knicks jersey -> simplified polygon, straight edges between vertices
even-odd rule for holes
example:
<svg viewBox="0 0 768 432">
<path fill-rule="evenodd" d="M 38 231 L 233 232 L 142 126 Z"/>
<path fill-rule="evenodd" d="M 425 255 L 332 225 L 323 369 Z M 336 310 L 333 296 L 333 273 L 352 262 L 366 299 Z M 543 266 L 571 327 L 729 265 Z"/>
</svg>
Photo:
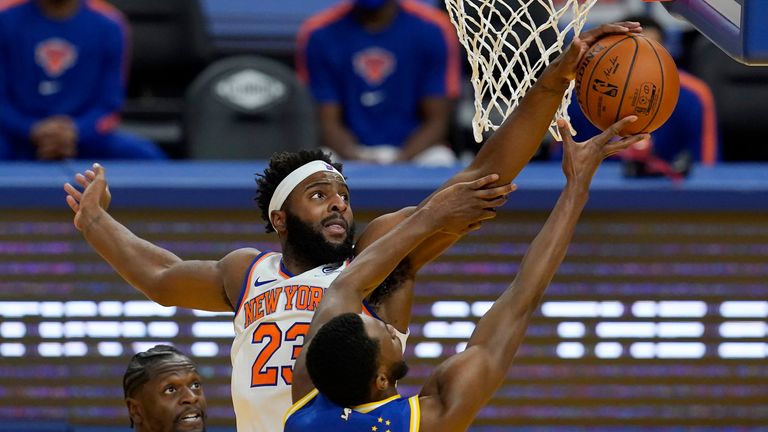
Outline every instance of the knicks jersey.
<svg viewBox="0 0 768 432">
<path fill-rule="evenodd" d="M 266 252 L 256 257 L 248 270 L 234 320 L 235 338 L 230 352 L 233 367 L 231 388 L 238 432 L 278 432 L 282 430 L 282 418 L 291 405 L 290 385 L 292 381 L 293 366 L 302 346 L 314 312 L 323 296 L 325 290 L 348 264 L 332 264 L 320 266 L 298 275 L 291 275 L 282 264 L 282 254 Z"/>
<path fill-rule="evenodd" d="M 351 408 L 345 408 L 335 404 L 314 389 L 294 405 L 286 414 L 284 432 L 418 432 L 420 423 L 420 409 L 418 395 L 407 398 L 397 395 L 381 401 L 366 404 Z"/>
</svg>

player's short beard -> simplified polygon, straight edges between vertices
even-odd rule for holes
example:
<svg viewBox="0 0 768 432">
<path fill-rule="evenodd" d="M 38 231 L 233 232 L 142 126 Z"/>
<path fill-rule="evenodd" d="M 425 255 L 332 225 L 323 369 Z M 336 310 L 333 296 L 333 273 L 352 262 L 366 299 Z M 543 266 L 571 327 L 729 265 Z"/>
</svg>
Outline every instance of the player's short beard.
<svg viewBox="0 0 768 432">
<path fill-rule="evenodd" d="M 353 252 L 355 228 L 354 222 L 350 224 L 347 230 L 347 236 L 343 243 L 335 245 L 327 241 L 322 234 L 293 214 L 286 212 L 286 244 L 285 249 L 297 259 L 308 264 L 313 268 L 325 264 L 341 262 L 352 256 Z"/>
<path fill-rule="evenodd" d="M 409 368 L 405 360 L 400 360 L 399 362 L 395 363 L 392 367 L 389 372 L 389 378 L 392 382 L 396 382 L 403 378 L 408 374 Z"/>
</svg>

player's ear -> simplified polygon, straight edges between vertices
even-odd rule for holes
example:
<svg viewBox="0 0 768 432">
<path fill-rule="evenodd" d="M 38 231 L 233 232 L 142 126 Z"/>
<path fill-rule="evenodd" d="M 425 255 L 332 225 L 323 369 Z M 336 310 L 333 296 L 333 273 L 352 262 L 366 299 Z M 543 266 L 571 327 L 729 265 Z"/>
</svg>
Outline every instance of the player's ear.
<svg viewBox="0 0 768 432">
<path fill-rule="evenodd" d="M 143 417 L 141 411 L 141 405 L 136 399 L 132 398 L 128 398 L 125 400 L 129 415 L 132 425 L 140 425 L 143 421 Z"/>
<path fill-rule="evenodd" d="M 286 227 L 286 212 L 283 210 L 273 210 L 270 215 L 272 225 L 275 230 L 279 233 L 285 231 Z"/>
<path fill-rule="evenodd" d="M 388 377 L 386 369 L 382 367 L 380 367 L 377 373 L 376 380 L 376 389 L 379 391 L 385 391 L 390 387 L 390 383 Z"/>
</svg>

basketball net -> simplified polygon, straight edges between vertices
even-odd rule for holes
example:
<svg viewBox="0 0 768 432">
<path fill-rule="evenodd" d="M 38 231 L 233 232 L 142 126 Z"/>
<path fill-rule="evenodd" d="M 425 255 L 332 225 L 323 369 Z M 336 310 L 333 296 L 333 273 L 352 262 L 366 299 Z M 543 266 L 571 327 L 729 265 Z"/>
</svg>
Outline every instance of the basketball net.
<svg viewBox="0 0 768 432">
<path fill-rule="evenodd" d="M 533 85 L 541 72 L 562 50 L 569 31 L 578 36 L 585 22 L 589 11 L 597 0 L 445 0 L 446 5 L 451 21 L 455 27 L 460 41 L 466 50 L 472 73 L 471 77 L 474 93 L 475 114 L 472 121 L 474 137 L 478 143 L 482 141 L 484 132 L 497 129 Z M 557 118 L 568 118 L 567 111 L 574 84 L 572 81 L 548 130 L 556 140 L 561 140 L 555 122 Z M 534 18 L 532 10 L 537 9 L 541 17 Z"/>
</svg>

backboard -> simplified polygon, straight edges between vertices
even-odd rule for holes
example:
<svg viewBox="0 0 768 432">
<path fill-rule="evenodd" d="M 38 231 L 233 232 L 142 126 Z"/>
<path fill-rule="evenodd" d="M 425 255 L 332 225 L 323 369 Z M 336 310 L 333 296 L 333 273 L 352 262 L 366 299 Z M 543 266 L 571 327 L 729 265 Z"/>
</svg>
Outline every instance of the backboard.
<svg viewBox="0 0 768 432">
<path fill-rule="evenodd" d="M 672 15 L 685 19 L 720 48 L 736 60 L 744 64 L 756 66 L 768 66 L 768 0 L 661 0 L 660 2 Z"/>
</svg>

